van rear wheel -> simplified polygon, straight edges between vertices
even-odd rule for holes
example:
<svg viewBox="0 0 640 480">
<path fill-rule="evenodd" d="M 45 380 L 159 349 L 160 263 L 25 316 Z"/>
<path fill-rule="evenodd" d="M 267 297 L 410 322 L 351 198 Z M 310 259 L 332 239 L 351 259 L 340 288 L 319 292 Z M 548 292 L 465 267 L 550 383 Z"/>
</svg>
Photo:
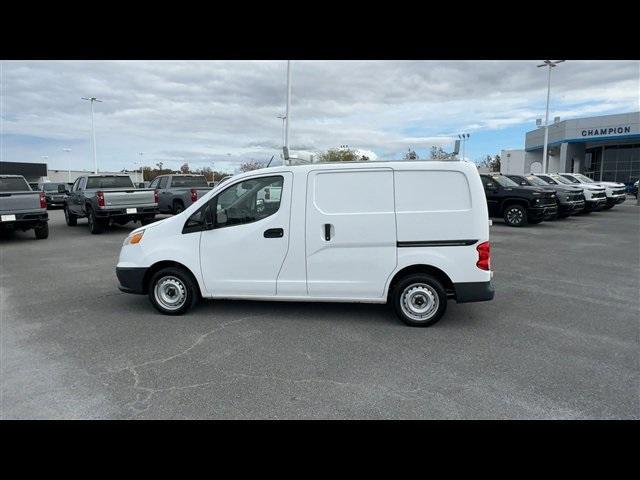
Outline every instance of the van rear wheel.
<svg viewBox="0 0 640 480">
<path fill-rule="evenodd" d="M 395 287 L 392 294 L 394 308 L 399 318 L 407 325 L 418 327 L 428 327 L 438 322 L 445 313 L 447 304 L 447 297 L 443 285 L 435 278 L 427 274 L 412 274 L 401 280 Z"/>
<path fill-rule="evenodd" d="M 153 306 L 161 313 L 167 315 L 180 315 L 186 312 L 197 303 L 199 296 L 199 292 L 195 283 L 191 275 L 180 268 L 172 267 L 167 267 L 155 273 L 151 279 L 148 290 L 149 299 Z"/>
</svg>

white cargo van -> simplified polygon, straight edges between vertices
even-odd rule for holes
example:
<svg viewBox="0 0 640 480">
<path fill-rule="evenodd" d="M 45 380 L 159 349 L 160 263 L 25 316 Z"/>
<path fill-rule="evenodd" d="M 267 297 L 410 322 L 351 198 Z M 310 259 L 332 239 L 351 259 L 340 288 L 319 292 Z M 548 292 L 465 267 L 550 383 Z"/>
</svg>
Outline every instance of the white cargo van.
<svg viewBox="0 0 640 480">
<path fill-rule="evenodd" d="M 121 291 L 149 295 L 150 302 L 163 314 L 183 314 L 200 298 L 269 300 L 392 303 L 398 315 L 405 323 L 415 326 L 431 326 L 444 314 L 448 298 L 463 302 L 492 300 L 494 293 L 491 282 L 488 211 L 484 192 L 476 166 L 467 162 L 376 162 L 315 164 L 266 168 L 238 175 L 215 188 L 180 214 L 133 231 L 125 240 L 116 269 Z"/>
</svg>

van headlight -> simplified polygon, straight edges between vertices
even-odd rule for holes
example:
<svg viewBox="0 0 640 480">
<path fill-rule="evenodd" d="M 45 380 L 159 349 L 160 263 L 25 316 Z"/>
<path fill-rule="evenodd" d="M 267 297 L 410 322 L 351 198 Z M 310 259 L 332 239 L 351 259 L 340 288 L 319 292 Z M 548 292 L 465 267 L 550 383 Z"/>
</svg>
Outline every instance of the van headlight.
<svg viewBox="0 0 640 480">
<path fill-rule="evenodd" d="M 140 230 L 142 231 L 135 232 L 126 237 L 124 241 L 123 246 L 125 245 L 132 244 L 138 244 L 141 240 L 144 234 L 145 230 Z"/>
</svg>

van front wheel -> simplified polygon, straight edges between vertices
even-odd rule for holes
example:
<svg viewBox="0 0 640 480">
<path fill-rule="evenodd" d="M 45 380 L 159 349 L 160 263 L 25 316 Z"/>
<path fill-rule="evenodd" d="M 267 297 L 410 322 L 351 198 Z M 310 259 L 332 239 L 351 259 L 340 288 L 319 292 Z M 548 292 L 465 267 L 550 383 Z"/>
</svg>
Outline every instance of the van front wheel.
<svg viewBox="0 0 640 480">
<path fill-rule="evenodd" d="M 414 274 L 406 277 L 399 282 L 393 290 L 392 299 L 397 316 L 407 325 L 419 327 L 428 327 L 439 321 L 446 311 L 447 299 L 445 289 L 437 279 L 427 274 Z"/>
<path fill-rule="evenodd" d="M 180 268 L 169 267 L 161 270 L 154 274 L 150 282 L 148 296 L 153 306 L 161 313 L 168 315 L 180 315 L 186 312 L 197 303 L 198 297 L 198 292 L 197 287 L 190 275 Z"/>
</svg>

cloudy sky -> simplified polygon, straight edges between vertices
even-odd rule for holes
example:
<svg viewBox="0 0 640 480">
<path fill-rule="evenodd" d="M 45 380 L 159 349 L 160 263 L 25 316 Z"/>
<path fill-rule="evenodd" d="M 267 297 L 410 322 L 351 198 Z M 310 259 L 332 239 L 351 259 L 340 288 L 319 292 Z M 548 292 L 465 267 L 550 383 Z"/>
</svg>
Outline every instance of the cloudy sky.
<svg viewBox="0 0 640 480">
<path fill-rule="evenodd" d="M 212 166 L 232 173 L 242 161 L 251 159 L 265 161 L 282 151 L 282 120 L 276 117 L 284 112 L 286 97 L 286 61 L 1 61 L 0 66 L 0 159 L 8 161 L 47 161 L 50 167 L 65 169 L 69 160 L 74 169 L 92 169 L 89 104 L 80 98 L 93 95 L 104 101 L 95 105 L 96 152 L 101 170 L 133 169 L 138 161 L 151 165 L 161 161 L 172 169 L 187 161 L 193 167 Z M 316 152 L 346 144 L 385 159 L 400 158 L 410 146 L 423 156 L 434 143 L 451 150 L 451 136 L 463 132 L 471 133 L 465 156 L 471 160 L 509 148 L 522 148 L 526 131 L 535 128 L 535 119 L 543 116 L 546 97 L 546 72 L 537 68 L 538 61 L 293 61 L 292 68 L 291 150 Z M 632 61 L 568 61 L 553 70 L 551 116 L 566 118 L 638 111 L 640 90 L 640 63 Z"/>
</svg>

